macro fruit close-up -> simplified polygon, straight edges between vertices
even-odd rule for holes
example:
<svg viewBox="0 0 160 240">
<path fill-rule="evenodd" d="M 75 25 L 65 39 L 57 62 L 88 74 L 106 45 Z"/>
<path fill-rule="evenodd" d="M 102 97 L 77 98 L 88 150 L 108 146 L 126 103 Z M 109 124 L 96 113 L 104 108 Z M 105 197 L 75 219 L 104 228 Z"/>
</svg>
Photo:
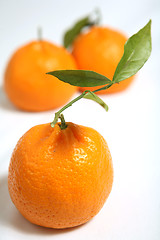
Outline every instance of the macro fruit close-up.
<svg viewBox="0 0 160 240">
<path fill-rule="evenodd" d="M 18 108 L 22 110 L 29 111 L 43 111 L 57 108 L 61 106 L 67 102 L 72 96 L 76 92 L 77 88 L 73 86 L 71 86 L 59 81 L 55 77 L 54 79 L 44 73 L 52 70 L 71 69 L 76 69 L 76 64 L 73 58 L 69 52 L 62 47 L 57 46 L 47 41 L 42 40 L 38 40 L 29 43 L 21 47 L 14 53 L 9 62 L 7 66 L 5 71 L 4 82 L 4 89 L 8 97 L 13 104 Z"/>
<path fill-rule="evenodd" d="M 14 150 L 10 161 L 8 179 L 8 187 L 11 198 L 13 202 L 22 215 L 31 222 L 38 225 L 51 228 L 68 228 L 77 226 L 87 222 L 98 213 L 104 204 L 112 189 L 113 177 L 113 168 L 111 155 L 107 144 L 104 138 L 95 130 L 89 127 L 74 124 L 70 122 L 66 123 L 62 112 L 76 102 L 82 98 L 90 99 L 96 102 L 108 112 L 108 105 L 93 92 L 87 90 L 60 109 L 55 115 L 53 122 L 50 124 L 43 124 L 34 126 L 21 137 Z M 84 87 L 89 86 L 98 86 L 105 84 L 105 88 L 109 88 L 114 84 L 119 82 L 125 79 L 124 71 L 125 62 L 122 57 L 122 63 L 116 68 L 118 69 L 113 81 L 102 75 L 92 71 L 78 70 L 63 70 L 48 72 L 49 75 L 71 85 Z M 136 63 L 136 67 L 132 68 L 128 63 L 128 72 L 129 76 L 140 69 L 147 60 L 151 51 L 151 39 L 150 32 L 151 20 L 147 25 L 131 38 L 130 38 L 126 47 L 127 55 L 129 50 L 137 56 L 139 53 L 139 48 L 136 49 L 134 43 L 138 38 L 140 46 L 143 43 L 141 50 L 147 45 L 147 50 L 148 54 L 141 55 L 142 59 Z M 61 122 L 57 123 L 60 117 Z"/>
<path fill-rule="evenodd" d="M 2 0 L 0 6 L 1 39 L 0 44 L 0 157 L 0 240 L 132 240 L 160 240 L 159 222 L 160 218 L 160 193 L 159 186 L 160 178 L 159 123 L 160 115 L 159 111 L 160 107 L 159 55 L 160 51 L 160 1 L 155 0 L 133 1 L 92 1 L 86 0 L 76 1 L 72 0 L 64 1 L 38 0 L 40 1 Z"/>
<path fill-rule="evenodd" d="M 113 176 L 113 171 L 111 155 L 106 142 L 102 136 L 98 132 L 91 128 L 77 125 L 72 123 L 66 123 L 67 127 L 62 130 L 59 122 L 53 128 L 48 124 L 37 125 L 29 130 L 19 141 L 12 155 L 9 169 L 8 184 L 10 195 L 13 202 L 22 215 L 32 223 L 43 226 L 53 228 L 67 228 L 77 226 L 86 222 L 96 215 L 102 207 L 108 196 L 112 188 Z"/>
</svg>

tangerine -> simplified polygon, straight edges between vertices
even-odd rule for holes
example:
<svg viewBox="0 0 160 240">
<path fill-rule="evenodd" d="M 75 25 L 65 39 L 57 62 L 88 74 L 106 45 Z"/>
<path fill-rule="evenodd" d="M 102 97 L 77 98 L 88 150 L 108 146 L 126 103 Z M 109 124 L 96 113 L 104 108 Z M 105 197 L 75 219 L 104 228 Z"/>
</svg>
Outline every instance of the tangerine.
<svg viewBox="0 0 160 240">
<path fill-rule="evenodd" d="M 68 122 L 66 128 L 62 130 L 58 122 L 53 129 L 49 124 L 37 125 L 24 134 L 17 144 L 12 155 L 9 168 L 8 185 L 10 195 L 13 202 L 22 215 L 31 222 L 38 225 L 51 228 L 67 228 L 76 226 L 85 223 L 98 213 L 108 197 L 112 187 L 113 177 L 113 171 L 111 155 L 106 142 L 102 136 L 95 130 L 91 128 L 78 125 Z"/>
<path fill-rule="evenodd" d="M 123 54 L 124 50 L 124 45 L 128 38 L 123 34 L 119 32 L 106 27 L 94 26 L 89 29 L 89 31 L 84 33 L 79 34 L 73 43 L 73 49 L 72 54 L 76 61 L 78 68 L 84 70 L 91 70 L 99 73 L 107 77 L 112 80 L 114 73 L 119 62 Z M 132 82 L 134 77 L 127 78 L 128 79 L 117 84 L 112 85 L 110 88 L 97 93 L 100 94 L 113 93 L 121 91 L 127 88 Z M 100 87 L 93 87 L 89 88 L 83 87 L 78 88 L 82 91 L 89 89 L 89 90 L 94 91 Z"/>
<path fill-rule="evenodd" d="M 9 62 L 6 68 L 4 79 L 4 88 L 7 95 L 11 102 L 18 108 L 27 111 L 41 111 L 58 108 L 66 103 L 71 97 L 77 89 L 76 87 L 68 85 L 68 84 L 61 82 L 57 79 L 45 74 L 47 72 L 52 70 L 69 69 L 76 69 L 76 64 L 71 54 L 67 52 L 67 50 L 62 47 L 57 46 L 47 41 L 42 40 L 40 41 L 35 41 L 31 42 L 24 46 L 20 48 L 14 53 Z"/>
</svg>

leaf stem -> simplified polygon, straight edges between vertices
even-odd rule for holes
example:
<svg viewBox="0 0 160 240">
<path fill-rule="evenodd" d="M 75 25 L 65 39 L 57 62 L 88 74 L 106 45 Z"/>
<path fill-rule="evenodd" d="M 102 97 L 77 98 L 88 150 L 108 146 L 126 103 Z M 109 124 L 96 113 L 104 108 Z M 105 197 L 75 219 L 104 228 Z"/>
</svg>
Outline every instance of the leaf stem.
<svg viewBox="0 0 160 240">
<path fill-rule="evenodd" d="M 58 119 L 63 111 L 69 107 L 73 105 L 72 104 L 81 99 L 82 97 L 83 99 L 83 96 L 87 93 L 85 92 L 89 92 L 87 90 L 85 91 L 80 95 L 74 99 L 66 105 L 59 110 L 59 111 L 55 113 L 55 117 L 52 123 L 51 122 L 51 127 L 54 127 L 58 120 Z"/>
<path fill-rule="evenodd" d="M 111 83 L 105 86 L 106 87 L 100 88 L 98 89 L 93 91 L 87 90 L 86 90 L 80 95 L 71 101 L 63 107 L 57 112 L 56 111 L 55 116 L 53 122 L 51 122 L 51 127 L 53 128 L 57 122 L 59 117 L 61 120 L 61 124 L 60 126 L 62 130 L 66 128 L 67 126 L 65 122 L 63 114 L 61 114 L 64 110 L 71 106 L 72 106 L 72 104 L 76 102 L 82 98 L 85 98 L 93 100 L 98 103 L 107 111 L 108 111 L 108 107 L 105 103 L 105 102 L 101 101 L 103 100 L 98 97 L 98 96 L 93 93 L 99 91 L 106 89 L 107 89 L 113 85 L 113 83 Z M 88 95 L 89 93 L 89 97 Z"/>
<path fill-rule="evenodd" d="M 93 91 L 94 93 L 99 91 L 107 89 L 111 87 L 114 83 L 115 82 L 111 82 L 111 83 L 101 88 L 97 89 Z"/>
</svg>

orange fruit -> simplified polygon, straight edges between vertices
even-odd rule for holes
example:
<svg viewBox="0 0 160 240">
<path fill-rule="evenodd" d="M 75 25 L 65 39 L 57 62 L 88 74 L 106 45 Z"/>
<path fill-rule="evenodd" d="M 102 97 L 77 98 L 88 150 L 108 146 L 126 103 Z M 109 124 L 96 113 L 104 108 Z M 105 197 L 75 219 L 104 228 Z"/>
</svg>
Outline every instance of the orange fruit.
<svg viewBox="0 0 160 240">
<path fill-rule="evenodd" d="M 76 64 L 72 56 L 62 47 L 57 46 L 49 42 L 45 41 L 34 41 L 20 48 L 14 53 L 9 62 L 6 68 L 4 79 L 4 88 L 7 95 L 10 100 L 14 105 L 20 109 L 28 111 L 41 111 L 58 108 L 66 103 L 71 97 L 75 92 L 77 88 L 60 81 L 52 76 L 46 74 L 47 72 L 56 70 L 67 69 L 76 69 Z"/>
<path fill-rule="evenodd" d="M 111 81 L 115 71 L 118 64 L 120 60 L 123 55 L 124 49 L 124 45 L 128 38 L 123 34 L 117 31 L 105 27 L 93 26 L 88 32 L 82 33 L 77 37 L 73 43 L 73 50 L 72 54 L 76 61 L 78 68 L 84 70 L 91 70 L 99 73 L 108 77 Z M 131 77 L 126 80 L 114 85 L 108 89 L 98 92 L 98 94 L 114 93 L 121 91 L 125 89 L 130 85 L 133 80 L 133 77 Z M 92 88 L 81 87 L 80 90 L 83 91 L 87 89 L 92 90 L 92 91 L 101 87 L 90 87 Z"/>
<path fill-rule="evenodd" d="M 67 129 L 61 130 L 58 122 L 54 128 L 47 124 L 38 125 L 32 128 L 22 136 L 13 152 L 9 168 L 8 183 L 9 191 L 12 201 L 23 216 L 31 222 L 38 225 L 51 228 L 67 228 L 76 226 L 85 223 L 98 213 L 108 197 L 112 187 L 113 177 L 113 171 L 111 155 L 106 142 L 102 136 L 95 130 L 91 128 L 78 125 L 71 123 L 67 123 Z"/>
</svg>

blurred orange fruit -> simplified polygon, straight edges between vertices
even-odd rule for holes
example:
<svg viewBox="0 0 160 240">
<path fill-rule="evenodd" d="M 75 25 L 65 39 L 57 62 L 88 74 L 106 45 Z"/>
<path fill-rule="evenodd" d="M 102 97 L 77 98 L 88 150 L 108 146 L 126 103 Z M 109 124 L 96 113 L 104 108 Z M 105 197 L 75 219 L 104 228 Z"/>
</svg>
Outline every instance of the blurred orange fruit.
<svg viewBox="0 0 160 240">
<path fill-rule="evenodd" d="M 72 56 L 62 47 L 57 46 L 49 42 L 45 41 L 34 41 L 18 49 L 13 55 L 10 60 L 8 64 L 5 72 L 4 83 L 4 88 L 7 95 L 10 100 L 14 105 L 20 109 L 28 111 L 41 111 L 58 108 L 66 103 L 71 97 L 75 92 L 77 88 L 75 87 L 60 81 L 52 76 L 46 74 L 46 72 L 57 70 L 66 69 L 76 69 L 76 64 Z"/>
<path fill-rule="evenodd" d="M 114 73 L 119 62 L 123 54 L 124 50 L 124 45 L 128 38 L 121 33 L 105 27 L 93 26 L 88 32 L 82 33 L 77 37 L 73 43 L 73 50 L 72 54 L 76 61 L 77 65 L 79 69 L 87 70 L 91 70 L 99 73 L 107 77 L 112 80 Z M 118 84 L 114 84 L 108 89 L 98 92 L 98 94 L 115 93 L 123 90 L 127 88 L 132 82 L 134 77 L 131 77 L 123 81 Z M 92 88 L 81 87 L 80 90 L 83 91 L 87 89 L 92 90 L 98 89 L 100 87 L 90 87 Z"/>
<path fill-rule="evenodd" d="M 22 137 L 18 142 L 16 147 L 13 152 L 9 168 L 8 185 L 11 198 L 16 207 L 26 219 L 35 224 L 46 227 L 55 228 L 67 228 L 76 226 L 85 223 L 98 213 L 108 197 L 112 187 L 113 177 L 113 171 L 111 155 L 106 142 L 102 136 L 95 130 L 91 128 L 77 125 L 72 123 L 67 123 L 67 128 L 62 130 L 58 122 L 53 129 L 49 124 L 44 124 L 33 127 L 26 133 Z"/>
</svg>

